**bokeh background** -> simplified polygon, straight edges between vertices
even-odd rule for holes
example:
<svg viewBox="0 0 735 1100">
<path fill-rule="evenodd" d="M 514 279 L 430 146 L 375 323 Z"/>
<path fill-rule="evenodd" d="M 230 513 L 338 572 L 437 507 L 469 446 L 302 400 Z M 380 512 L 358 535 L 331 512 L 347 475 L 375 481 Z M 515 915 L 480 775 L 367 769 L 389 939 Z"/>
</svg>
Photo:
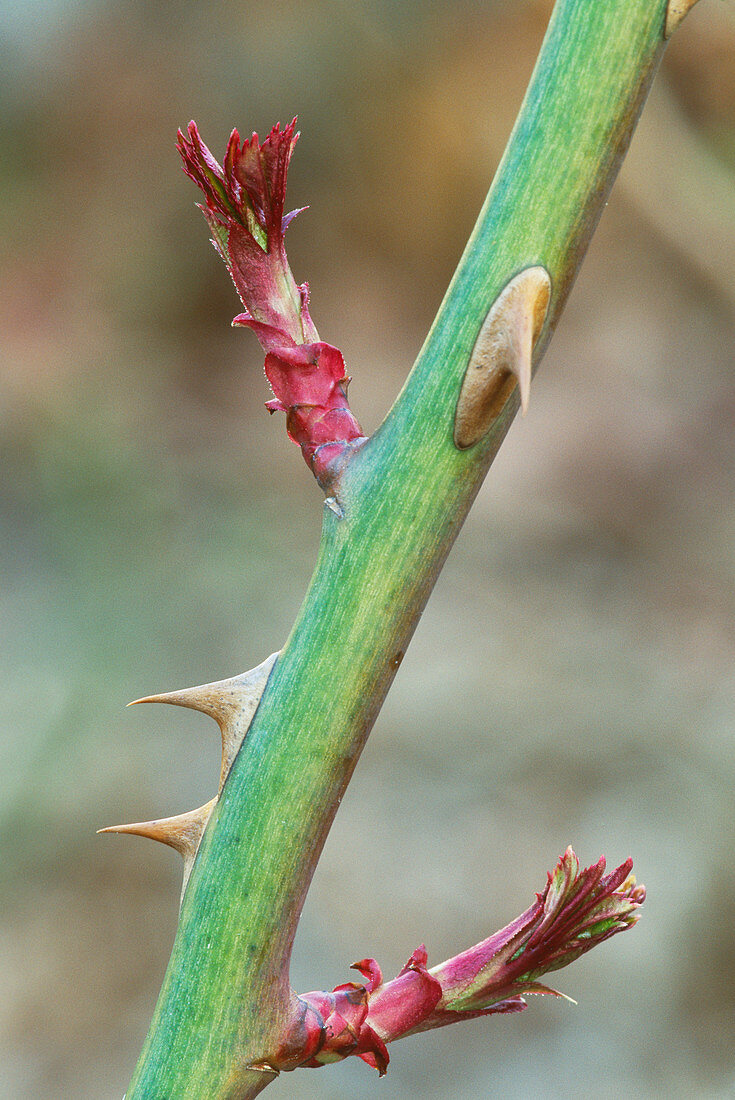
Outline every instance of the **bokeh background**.
<svg viewBox="0 0 735 1100">
<path fill-rule="evenodd" d="M 295 276 L 311 280 L 314 316 L 323 336 L 346 351 L 354 408 L 367 430 L 376 428 L 411 365 L 481 205 L 534 63 L 551 5 L 541 0 L 265 0 L 254 2 L 11 0 L 0 8 L 0 331 L 3 678 L 0 684 L 0 1095 L 11 1100 L 120 1100 L 149 1022 L 174 933 L 181 870 L 175 853 L 138 839 L 94 836 L 97 826 L 181 812 L 211 797 L 220 759 L 216 727 L 201 716 L 169 708 L 122 709 L 131 697 L 236 674 L 283 644 L 313 568 L 321 518 L 320 494 L 279 422 L 266 416 L 262 357 L 254 337 L 228 327 L 238 304 L 176 160 L 174 130 L 194 115 L 213 150 L 221 152 L 231 125 L 263 131 L 298 112 L 302 132 L 289 183 L 291 205 L 312 204 L 288 235 Z M 536 1000 L 523 1016 L 473 1022 L 396 1045 L 384 1083 L 359 1062 L 281 1077 L 269 1097 L 356 1097 L 717 1097 L 735 1094 L 735 812 L 735 324 L 735 4 L 705 0 L 679 31 L 533 392 L 529 415 L 514 426 L 440 580 L 340 810 L 306 906 L 293 965 L 297 988 L 328 987 L 347 978 L 351 959 L 372 953 L 390 973 L 424 940 L 433 963 L 485 936 L 523 910 L 568 842 L 584 861 L 633 857 L 650 897 L 640 926 L 557 976 L 579 1007 Z"/>
</svg>

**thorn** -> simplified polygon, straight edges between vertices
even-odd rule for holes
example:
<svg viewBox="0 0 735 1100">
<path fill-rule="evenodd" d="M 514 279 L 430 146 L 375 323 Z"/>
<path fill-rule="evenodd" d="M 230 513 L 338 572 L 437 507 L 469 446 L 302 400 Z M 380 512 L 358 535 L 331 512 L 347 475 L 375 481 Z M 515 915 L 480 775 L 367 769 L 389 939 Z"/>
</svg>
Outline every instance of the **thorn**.
<svg viewBox="0 0 735 1100">
<path fill-rule="evenodd" d="M 524 310 L 517 318 L 517 325 L 510 337 L 511 341 L 515 336 L 514 347 L 510 349 L 512 353 L 509 358 L 510 371 L 517 380 L 519 390 L 522 416 L 526 415 L 529 403 L 532 372 L 533 331 L 531 311 Z"/>
<path fill-rule="evenodd" d="M 497 420 L 514 390 L 518 388 L 522 413 L 526 413 L 529 404 L 533 351 L 544 324 L 551 293 L 551 282 L 548 272 L 541 266 L 533 266 L 520 271 L 502 290 L 491 307 L 478 334 L 462 384 L 455 414 L 454 443 L 460 449 L 471 447 L 482 439 Z"/>
<path fill-rule="evenodd" d="M 254 716 L 279 653 L 274 653 L 254 669 L 228 679 L 181 690 L 136 699 L 128 706 L 143 703 L 166 703 L 200 711 L 212 717 L 219 725 L 222 737 L 222 761 L 219 787 L 220 791 Z"/>
<path fill-rule="evenodd" d="M 114 833 L 140 835 L 165 844 L 177 850 L 186 862 L 189 858 L 193 861 L 206 825 L 217 800 L 216 798 L 192 811 L 174 817 L 107 827 L 97 830 L 98 833 Z"/>
<path fill-rule="evenodd" d="M 331 496 L 326 498 L 324 502 L 326 507 L 336 514 L 339 519 L 344 518 L 344 513 L 335 496 Z"/>
<path fill-rule="evenodd" d="M 204 805 L 192 811 L 173 817 L 144 822 L 107 827 L 96 831 L 100 833 L 123 833 L 143 836 L 163 843 L 177 850 L 184 858 L 184 870 L 181 896 L 182 900 L 204 830 L 218 799 L 216 797 Z"/>
<path fill-rule="evenodd" d="M 664 38 L 669 39 L 674 32 L 697 1 L 698 0 L 668 0 L 664 33 Z"/>
</svg>

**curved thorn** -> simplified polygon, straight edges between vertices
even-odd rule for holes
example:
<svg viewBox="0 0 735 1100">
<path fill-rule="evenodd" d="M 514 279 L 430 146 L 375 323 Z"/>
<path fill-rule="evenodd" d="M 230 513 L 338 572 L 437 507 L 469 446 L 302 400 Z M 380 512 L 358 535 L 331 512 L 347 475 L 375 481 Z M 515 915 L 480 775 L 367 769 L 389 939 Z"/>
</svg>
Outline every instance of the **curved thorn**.
<svg viewBox="0 0 735 1100">
<path fill-rule="evenodd" d="M 669 39 L 674 32 L 697 1 L 698 0 L 668 0 L 664 33 L 664 38 Z"/>
<path fill-rule="evenodd" d="M 479 442 L 493 426 L 517 385 L 523 414 L 527 411 L 531 384 L 533 351 L 544 324 L 551 293 L 551 281 L 546 269 L 538 265 L 524 269 L 508 282 L 492 305 L 479 331 L 462 384 L 455 413 L 454 442 L 458 449 L 466 449 Z"/>
<path fill-rule="evenodd" d="M 515 345 L 510 356 L 508 365 L 513 376 L 517 379 L 520 398 L 521 412 L 524 417 L 529 405 L 532 370 L 533 330 L 533 317 L 531 311 L 525 310 L 520 312 L 513 334 L 515 338 Z"/>
<path fill-rule="evenodd" d="M 221 790 L 232 763 L 243 741 L 257 709 L 262 695 L 279 654 L 275 652 L 253 669 L 234 677 L 190 688 L 140 698 L 127 705 L 136 705 L 140 703 L 166 703 L 196 710 L 213 718 L 219 725 L 222 736 L 222 757 L 219 790 Z"/>
<path fill-rule="evenodd" d="M 140 835 L 163 843 L 177 850 L 185 860 L 195 855 L 203 833 L 217 799 L 216 797 L 203 806 L 183 814 L 163 819 L 111 826 L 97 830 L 98 833 L 114 833 Z"/>
</svg>

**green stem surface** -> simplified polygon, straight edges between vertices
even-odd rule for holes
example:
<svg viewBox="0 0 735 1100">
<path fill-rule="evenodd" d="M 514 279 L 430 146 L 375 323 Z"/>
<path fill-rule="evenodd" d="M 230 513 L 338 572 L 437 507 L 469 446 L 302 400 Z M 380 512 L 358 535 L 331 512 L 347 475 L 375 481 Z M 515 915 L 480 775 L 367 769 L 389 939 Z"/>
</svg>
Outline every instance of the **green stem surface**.
<svg viewBox="0 0 735 1100">
<path fill-rule="evenodd" d="M 454 416 L 459 391 L 478 331 L 497 294 L 516 273 L 531 265 L 543 265 L 551 275 L 553 296 L 533 361 L 537 364 L 563 306 L 623 156 L 664 47 L 665 0 L 558 0 L 524 104 L 486 203 L 417 362 L 386 420 L 344 469 L 337 491 L 343 517 L 326 507 L 318 563 L 306 598 L 207 828 L 185 894 L 175 943 L 153 1021 L 126 1100 L 240 1100 L 257 1095 L 273 1076 L 247 1067 L 272 1052 L 290 1005 L 288 966 L 295 930 L 312 875 L 342 795 L 437 576 L 518 406 L 514 395 L 485 439 L 462 452 L 453 443 Z"/>
</svg>

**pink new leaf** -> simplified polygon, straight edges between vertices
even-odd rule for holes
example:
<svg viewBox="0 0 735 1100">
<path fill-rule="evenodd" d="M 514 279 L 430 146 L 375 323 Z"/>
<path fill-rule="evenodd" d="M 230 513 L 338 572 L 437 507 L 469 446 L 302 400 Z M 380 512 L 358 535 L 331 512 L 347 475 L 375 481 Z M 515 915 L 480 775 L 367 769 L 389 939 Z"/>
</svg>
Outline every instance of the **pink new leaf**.
<svg viewBox="0 0 735 1100">
<path fill-rule="evenodd" d="M 443 986 L 442 1008 L 451 1012 L 484 1011 L 497 1002 L 521 996 L 526 992 L 555 992 L 538 986 L 536 979 L 545 973 L 561 968 L 606 939 L 636 923 L 645 897 L 645 887 L 637 886 L 631 873 L 632 861 L 628 860 L 604 878 L 605 859 L 580 872 L 578 858 L 569 847 L 548 878 L 546 889 L 520 918 L 490 938 L 432 970 Z"/>
</svg>

